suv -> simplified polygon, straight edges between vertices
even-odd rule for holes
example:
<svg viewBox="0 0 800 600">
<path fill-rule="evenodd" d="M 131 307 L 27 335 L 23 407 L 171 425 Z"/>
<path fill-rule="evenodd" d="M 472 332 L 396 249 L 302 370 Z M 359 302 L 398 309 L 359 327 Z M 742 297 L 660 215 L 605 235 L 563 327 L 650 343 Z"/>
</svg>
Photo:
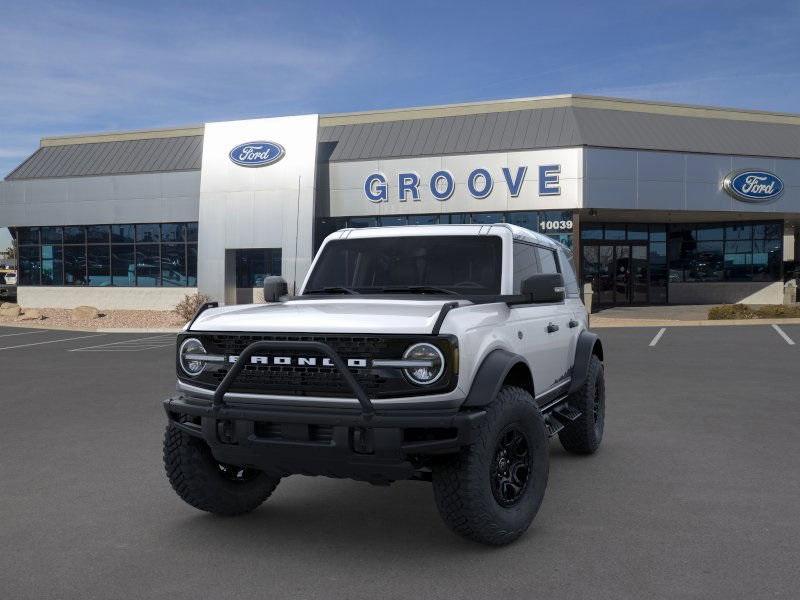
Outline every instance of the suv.
<svg viewBox="0 0 800 600">
<path fill-rule="evenodd" d="M 297 474 L 350 478 L 383 485 L 405 478 L 432 482 L 436 503 L 444 521 L 455 532 L 483 543 L 506 544 L 523 535 L 539 509 L 549 477 L 548 438 L 557 434 L 565 449 L 581 455 L 596 452 L 603 434 L 605 397 L 602 344 L 588 329 L 568 248 L 544 236 L 512 225 L 446 225 L 340 230 L 325 239 L 298 294 L 268 305 L 204 306 L 177 338 L 177 395 L 163 402 L 169 420 L 163 445 L 167 477 L 180 497 L 194 507 L 217 514 L 236 515 L 252 511 L 271 495 L 282 477 Z M 265 283 L 265 300 L 277 300 L 287 285 L 273 277 Z"/>
</svg>

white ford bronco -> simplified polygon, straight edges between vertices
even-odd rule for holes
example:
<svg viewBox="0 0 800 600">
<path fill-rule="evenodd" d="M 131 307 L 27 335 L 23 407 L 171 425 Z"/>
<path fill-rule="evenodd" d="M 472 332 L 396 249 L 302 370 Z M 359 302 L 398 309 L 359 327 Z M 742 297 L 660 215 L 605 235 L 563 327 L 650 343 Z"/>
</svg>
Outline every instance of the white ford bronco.
<svg viewBox="0 0 800 600">
<path fill-rule="evenodd" d="M 507 224 L 488 225 L 443 225 L 340 230 L 325 239 L 297 296 L 286 297 L 286 283 L 276 277 L 265 282 L 266 305 L 203 306 L 177 339 L 177 395 L 164 401 L 168 422 L 163 446 L 167 477 L 180 497 L 194 507 L 217 514 L 235 515 L 252 511 L 271 495 L 282 477 L 297 474 L 350 478 L 383 485 L 405 478 L 431 482 L 442 520 L 455 532 L 482 543 L 507 544 L 525 532 L 541 505 L 548 479 L 548 438 L 557 434 L 565 450 L 583 455 L 596 452 L 604 431 L 603 348 L 597 336 L 590 332 L 568 249 L 545 236 Z"/>
</svg>

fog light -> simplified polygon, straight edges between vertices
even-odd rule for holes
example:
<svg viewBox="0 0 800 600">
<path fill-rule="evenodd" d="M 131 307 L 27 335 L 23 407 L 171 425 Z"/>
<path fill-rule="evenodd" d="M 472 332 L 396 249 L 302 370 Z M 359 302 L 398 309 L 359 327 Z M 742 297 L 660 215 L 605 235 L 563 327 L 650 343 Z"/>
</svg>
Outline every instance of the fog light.
<svg viewBox="0 0 800 600">
<path fill-rule="evenodd" d="M 419 365 L 411 366 L 404 369 L 405 375 L 414 383 L 420 385 L 429 385 L 439 380 L 444 371 L 444 357 L 440 350 L 434 345 L 427 343 L 420 343 L 410 346 L 403 356 L 404 360 L 413 361 L 419 361 Z"/>
<path fill-rule="evenodd" d="M 189 376 L 194 377 L 200 374 L 205 369 L 206 363 L 204 359 L 206 352 L 205 348 L 199 340 L 195 338 L 189 338 L 182 343 L 179 350 L 179 362 L 184 372 Z"/>
</svg>

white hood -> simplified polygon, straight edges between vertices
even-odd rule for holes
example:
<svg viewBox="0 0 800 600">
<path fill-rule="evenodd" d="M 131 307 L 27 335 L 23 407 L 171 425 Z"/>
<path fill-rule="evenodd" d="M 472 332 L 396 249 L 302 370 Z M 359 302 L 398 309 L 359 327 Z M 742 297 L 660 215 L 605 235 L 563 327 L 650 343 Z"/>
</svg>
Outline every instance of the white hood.
<svg viewBox="0 0 800 600">
<path fill-rule="evenodd" d="M 450 300 L 378 299 L 369 299 L 361 297 L 337 297 L 325 299 L 293 300 L 277 304 L 246 305 L 223 307 L 204 311 L 191 327 L 191 331 L 237 332 L 258 332 L 357 333 L 430 334 L 443 304 Z"/>
</svg>

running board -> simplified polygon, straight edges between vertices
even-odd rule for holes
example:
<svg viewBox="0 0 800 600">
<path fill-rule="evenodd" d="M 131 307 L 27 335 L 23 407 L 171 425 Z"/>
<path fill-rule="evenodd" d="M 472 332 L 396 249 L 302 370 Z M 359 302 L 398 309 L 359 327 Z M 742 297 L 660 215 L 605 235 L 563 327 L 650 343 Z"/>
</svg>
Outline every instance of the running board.
<svg viewBox="0 0 800 600">
<path fill-rule="evenodd" d="M 545 425 L 548 437 L 552 437 L 562 430 L 565 426 L 579 418 L 582 413 L 571 407 L 565 402 L 548 411 L 544 416 Z"/>
<path fill-rule="evenodd" d="M 554 417 L 552 413 L 545 416 L 544 421 L 548 437 L 552 437 L 564 428 L 564 424 L 558 419 Z"/>
</svg>

